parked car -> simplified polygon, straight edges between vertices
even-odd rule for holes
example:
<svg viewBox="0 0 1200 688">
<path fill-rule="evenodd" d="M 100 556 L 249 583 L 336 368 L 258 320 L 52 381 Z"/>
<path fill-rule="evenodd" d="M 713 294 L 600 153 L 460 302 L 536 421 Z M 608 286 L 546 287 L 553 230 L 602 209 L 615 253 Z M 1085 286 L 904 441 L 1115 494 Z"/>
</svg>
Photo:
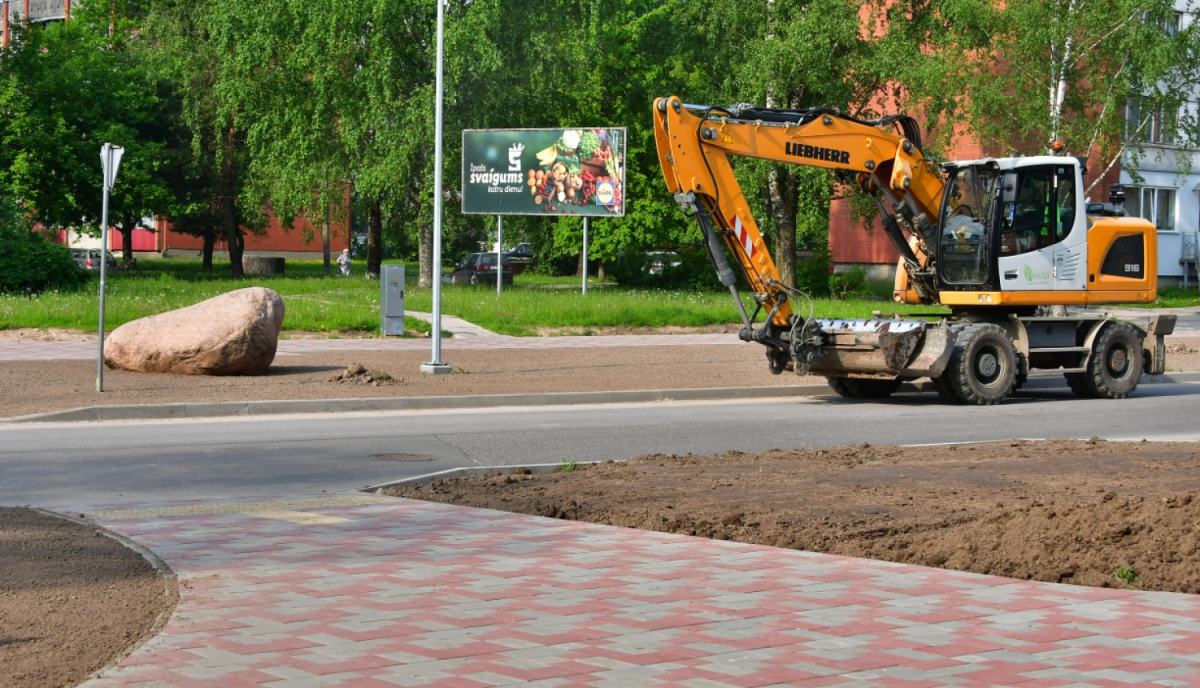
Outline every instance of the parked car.
<svg viewBox="0 0 1200 688">
<path fill-rule="evenodd" d="M 443 279 L 452 284 L 495 284 L 496 277 L 497 254 L 493 253 L 471 253 L 464 257 L 455 267 L 451 274 Z M 503 283 L 512 285 L 514 273 L 512 267 L 506 257 L 503 263 Z"/>
<path fill-rule="evenodd" d="M 89 270 L 99 270 L 100 266 L 99 259 L 100 249 L 71 248 L 73 260 L 79 265 Z M 117 269 L 118 263 L 111 251 L 104 250 L 109 269 Z"/>
<path fill-rule="evenodd" d="M 505 253 L 505 257 L 511 259 L 520 259 L 531 260 L 537 256 L 532 252 L 532 247 L 530 243 L 520 243 L 510 249 Z"/>
<path fill-rule="evenodd" d="M 514 274 L 521 274 L 528 266 L 536 256 L 532 251 L 532 247 L 530 243 L 519 243 L 504 254 L 506 261 L 510 264 Z"/>
<path fill-rule="evenodd" d="M 644 254 L 646 262 L 642 270 L 651 275 L 662 275 L 669 268 L 674 268 L 682 265 L 682 261 L 677 253 L 670 251 L 651 251 Z"/>
</svg>

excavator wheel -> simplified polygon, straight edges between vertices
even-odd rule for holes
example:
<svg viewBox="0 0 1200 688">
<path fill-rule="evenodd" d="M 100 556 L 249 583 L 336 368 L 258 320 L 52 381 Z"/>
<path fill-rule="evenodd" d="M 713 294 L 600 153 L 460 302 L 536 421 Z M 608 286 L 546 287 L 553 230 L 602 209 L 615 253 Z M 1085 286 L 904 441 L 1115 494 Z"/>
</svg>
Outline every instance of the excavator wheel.
<svg viewBox="0 0 1200 688">
<path fill-rule="evenodd" d="M 853 399 L 882 399 L 890 397 L 898 388 L 901 383 L 897 380 L 869 379 L 838 377 L 827 377 L 828 383 L 833 390 L 842 397 Z"/>
<path fill-rule="evenodd" d="M 1113 321 L 1103 325 L 1103 329 L 1094 340 L 1085 373 L 1070 373 L 1065 375 L 1069 386 L 1078 396 L 1096 398 L 1123 399 L 1131 395 L 1139 384 L 1143 366 L 1143 338 L 1136 328 L 1127 323 Z"/>
<path fill-rule="evenodd" d="M 994 405 L 1003 402 L 1014 390 L 1018 361 L 1015 346 L 1006 332 L 999 326 L 988 323 L 971 323 L 963 326 L 956 336 L 955 347 L 941 381 L 934 380 L 940 395 L 942 385 L 948 387 L 959 403 L 971 405 Z"/>
<path fill-rule="evenodd" d="M 932 383 L 942 401 L 952 404 L 960 404 L 964 403 L 957 395 L 950 383 L 947 374 L 936 377 L 930 379 Z"/>
</svg>

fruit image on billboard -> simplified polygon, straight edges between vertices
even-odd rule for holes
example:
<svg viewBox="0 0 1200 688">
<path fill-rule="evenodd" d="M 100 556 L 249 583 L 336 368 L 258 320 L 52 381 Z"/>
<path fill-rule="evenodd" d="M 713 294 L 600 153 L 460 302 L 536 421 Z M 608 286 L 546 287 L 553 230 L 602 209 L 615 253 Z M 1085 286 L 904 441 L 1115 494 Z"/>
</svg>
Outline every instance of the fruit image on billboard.
<svg viewBox="0 0 1200 688">
<path fill-rule="evenodd" d="M 462 213 L 469 214 L 624 216 L 625 147 L 626 133 L 625 128 L 571 128 L 552 129 L 465 130 L 463 134 Z"/>
</svg>

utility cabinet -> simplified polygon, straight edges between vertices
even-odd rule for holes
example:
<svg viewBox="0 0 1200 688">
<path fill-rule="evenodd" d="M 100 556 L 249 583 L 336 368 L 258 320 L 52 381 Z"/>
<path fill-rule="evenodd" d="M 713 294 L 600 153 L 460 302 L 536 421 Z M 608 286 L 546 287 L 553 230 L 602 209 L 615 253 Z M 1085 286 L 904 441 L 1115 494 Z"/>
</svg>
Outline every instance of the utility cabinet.
<svg viewBox="0 0 1200 688">
<path fill-rule="evenodd" d="M 381 310 L 381 328 L 383 336 L 403 336 L 404 329 L 405 269 L 403 265 L 382 265 L 380 304 Z"/>
</svg>

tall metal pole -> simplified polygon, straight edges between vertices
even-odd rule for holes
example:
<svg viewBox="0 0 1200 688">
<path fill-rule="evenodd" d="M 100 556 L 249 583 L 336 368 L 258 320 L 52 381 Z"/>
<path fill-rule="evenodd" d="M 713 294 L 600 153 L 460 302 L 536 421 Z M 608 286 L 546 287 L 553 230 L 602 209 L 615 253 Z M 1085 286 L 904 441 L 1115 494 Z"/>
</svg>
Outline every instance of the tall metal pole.
<svg viewBox="0 0 1200 688">
<path fill-rule="evenodd" d="M 438 3 L 437 22 L 435 96 L 435 146 L 434 201 L 433 289 L 432 356 L 431 361 L 421 365 L 420 369 L 423 373 L 444 374 L 452 372 L 452 367 L 441 359 L 441 260 L 442 218 L 442 152 L 443 108 L 443 72 L 444 0 L 434 0 Z"/>
<path fill-rule="evenodd" d="M 585 296 L 587 292 L 588 266 L 588 240 L 589 218 L 585 215 L 583 219 L 583 229 L 582 274 L 582 292 Z"/>
<path fill-rule="evenodd" d="M 498 225 L 497 256 L 498 274 L 497 279 L 497 295 L 500 296 L 502 292 L 503 260 L 502 224 L 502 215 L 498 215 L 497 218 Z"/>
<path fill-rule="evenodd" d="M 99 299 L 99 331 L 96 388 L 96 392 L 103 392 L 105 313 L 106 274 L 108 236 L 108 224 L 107 220 L 110 188 L 107 171 L 111 165 L 112 148 L 111 144 L 105 143 L 102 148 L 105 164 L 101 167 L 105 170 L 103 186 L 101 229 L 101 247 L 99 252 L 100 268 Z"/>
</svg>

